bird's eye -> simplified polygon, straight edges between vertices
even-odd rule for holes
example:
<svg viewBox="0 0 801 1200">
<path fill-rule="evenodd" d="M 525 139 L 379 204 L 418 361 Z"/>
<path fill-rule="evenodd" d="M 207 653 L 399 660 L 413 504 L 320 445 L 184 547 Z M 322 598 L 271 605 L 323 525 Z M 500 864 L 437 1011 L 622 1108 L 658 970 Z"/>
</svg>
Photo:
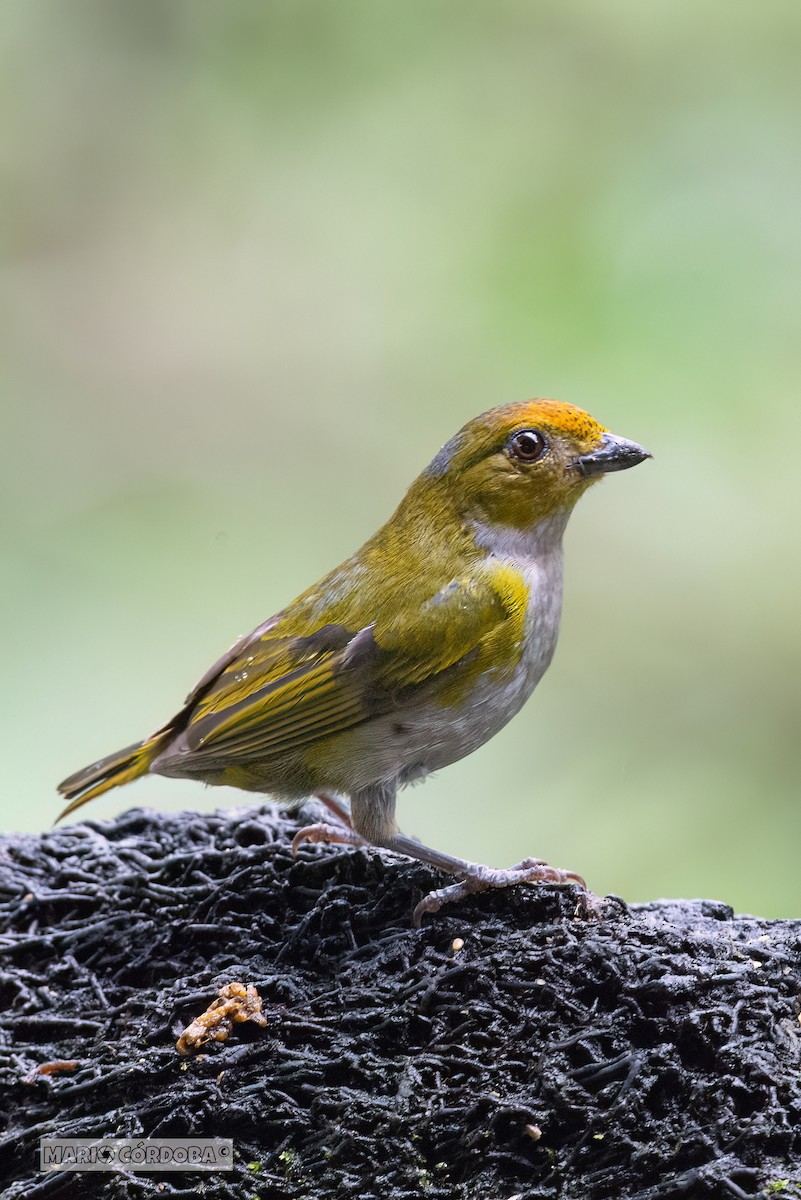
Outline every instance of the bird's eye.
<svg viewBox="0 0 801 1200">
<path fill-rule="evenodd" d="M 509 449 L 513 457 L 525 463 L 532 463 L 538 460 L 547 449 L 545 439 L 538 430 L 530 429 L 525 429 L 514 434 L 509 443 Z"/>
</svg>

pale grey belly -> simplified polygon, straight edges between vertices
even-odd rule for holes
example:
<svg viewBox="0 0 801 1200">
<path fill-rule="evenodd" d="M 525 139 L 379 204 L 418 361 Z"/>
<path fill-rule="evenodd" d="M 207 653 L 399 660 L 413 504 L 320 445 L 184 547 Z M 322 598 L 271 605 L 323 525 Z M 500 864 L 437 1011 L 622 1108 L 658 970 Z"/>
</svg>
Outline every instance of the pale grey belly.
<svg viewBox="0 0 801 1200">
<path fill-rule="evenodd" d="M 533 676 L 520 666 L 510 681 L 498 683 L 486 677 L 478 682 L 468 703 L 456 709 L 430 703 L 374 719 L 351 733 L 347 740 L 347 765 L 341 764 L 347 776 L 347 791 L 352 792 L 379 782 L 396 782 L 401 785 L 423 777 L 468 755 L 494 736 L 517 713 L 533 690 L 541 674 Z"/>
</svg>

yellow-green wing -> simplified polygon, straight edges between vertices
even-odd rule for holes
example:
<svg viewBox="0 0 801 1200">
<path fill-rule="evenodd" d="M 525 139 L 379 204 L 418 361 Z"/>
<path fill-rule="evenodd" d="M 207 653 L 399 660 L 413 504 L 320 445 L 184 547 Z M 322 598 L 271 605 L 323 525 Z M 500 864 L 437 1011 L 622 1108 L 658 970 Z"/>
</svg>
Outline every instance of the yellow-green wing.
<svg viewBox="0 0 801 1200">
<path fill-rule="evenodd" d="M 309 637 L 270 635 L 250 645 L 224 670 L 207 693 L 197 700 L 177 750 L 190 751 L 198 766 L 202 758 L 212 763 L 263 757 L 287 751 L 356 723 L 366 715 L 364 702 L 343 662 L 344 653 L 355 637 L 340 626 L 326 626 Z"/>
<path fill-rule="evenodd" d="M 423 604 L 407 611 L 400 605 L 389 620 L 350 630 L 341 625 L 326 625 L 306 637 L 283 632 L 293 623 L 291 611 L 241 643 L 237 655 L 221 660 L 225 665 L 216 678 L 205 677 L 195 694 L 187 725 L 171 747 L 189 768 L 208 769 L 296 750 L 384 713 L 399 709 L 418 691 L 473 658 L 483 643 L 514 617 L 516 600 L 488 579 L 464 578 L 453 580 Z"/>
</svg>

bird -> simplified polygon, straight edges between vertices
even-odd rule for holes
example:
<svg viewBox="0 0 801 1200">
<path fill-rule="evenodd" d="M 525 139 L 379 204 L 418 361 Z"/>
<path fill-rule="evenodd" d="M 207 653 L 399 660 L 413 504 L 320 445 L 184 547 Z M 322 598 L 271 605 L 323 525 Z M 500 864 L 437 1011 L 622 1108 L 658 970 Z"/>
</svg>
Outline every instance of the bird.
<svg viewBox="0 0 801 1200">
<path fill-rule="evenodd" d="M 423 862 L 457 880 L 424 896 L 414 911 L 414 922 L 477 891 L 545 881 L 587 888 L 581 876 L 530 857 L 502 870 L 437 851 L 400 832 L 395 817 L 397 790 L 468 755 L 490 739 L 520 710 L 550 665 L 557 642 L 562 604 L 563 534 L 576 501 L 599 479 L 653 457 L 641 445 L 613 434 L 582 409 L 558 400 L 538 399 L 496 406 L 471 420 L 444 445 L 412 485 L 391 517 L 357 552 L 232 646 L 201 678 L 177 713 L 150 735 L 66 778 L 57 789 L 68 801 L 58 820 L 105 792 L 148 774 L 199 780 L 265 794 L 292 806 L 316 795 L 327 809 L 326 819 L 302 828 L 293 841 L 293 852 L 306 841 L 383 848 Z"/>
</svg>

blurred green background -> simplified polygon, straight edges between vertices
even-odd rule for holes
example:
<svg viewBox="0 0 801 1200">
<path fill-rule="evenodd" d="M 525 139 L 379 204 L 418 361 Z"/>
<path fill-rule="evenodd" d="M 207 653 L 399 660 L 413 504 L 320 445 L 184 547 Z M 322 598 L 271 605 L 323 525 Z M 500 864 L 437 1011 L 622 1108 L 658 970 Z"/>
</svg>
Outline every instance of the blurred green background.
<svg viewBox="0 0 801 1200">
<path fill-rule="evenodd" d="M 530 704 L 488 747 L 400 797 L 401 825 L 438 847 L 500 865 L 532 853 L 585 873 L 592 887 L 637 899 L 666 895 L 714 896 L 763 915 L 799 914 L 799 777 L 801 336 L 801 8 L 796 2 L 731 5 L 639 0 L 522 2 L 178 0 L 28 0 L 2 6 L 0 49 L 2 510 L 3 826 L 46 829 L 60 806 L 53 787 L 64 774 L 154 729 L 220 651 L 354 549 L 390 512 L 411 480 L 463 421 L 494 404 L 543 394 L 571 401 L 654 452 L 655 462 L 606 482 L 581 504 L 567 534 L 566 612 L 556 661 Z M 174 808 L 241 804 L 242 794 L 151 778 L 82 810 L 97 819 L 139 803 Z"/>
</svg>

